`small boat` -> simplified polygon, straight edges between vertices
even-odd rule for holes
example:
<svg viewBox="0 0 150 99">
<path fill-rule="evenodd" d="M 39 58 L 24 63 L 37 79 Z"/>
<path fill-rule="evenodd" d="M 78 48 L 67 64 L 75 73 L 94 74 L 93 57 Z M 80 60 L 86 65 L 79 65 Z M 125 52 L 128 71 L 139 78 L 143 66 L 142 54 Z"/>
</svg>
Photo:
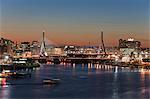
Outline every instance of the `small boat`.
<svg viewBox="0 0 150 99">
<path fill-rule="evenodd" d="M 13 78 L 20 78 L 31 77 L 31 73 L 15 73 L 10 76 Z"/>
<path fill-rule="evenodd" d="M 44 79 L 43 82 L 43 84 L 56 84 L 61 80 L 59 79 Z"/>
</svg>

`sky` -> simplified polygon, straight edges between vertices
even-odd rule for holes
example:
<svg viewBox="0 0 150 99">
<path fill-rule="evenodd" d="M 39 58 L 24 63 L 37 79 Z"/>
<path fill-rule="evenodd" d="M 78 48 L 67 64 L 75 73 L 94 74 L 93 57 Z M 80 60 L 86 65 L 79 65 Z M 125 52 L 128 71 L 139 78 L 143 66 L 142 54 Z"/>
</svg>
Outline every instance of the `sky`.
<svg viewBox="0 0 150 99">
<path fill-rule="evenodd" d="M 2 37 L 8 38 L 14 41 L 24 41 L 41 40 L 42 36 L 42 31 L 45 30 L 46 34 L 46 38 L 51 42 L 58 44 L 62 44 L 85 45 L 101 45 L 100 32 L 104 30 L 104 41 L 107 46 L 118 46 L 118 40 L 121 38 L 126 39 L 132 37 L 142 42 L 142 46 L 150 47 L 150 29 L 149 31 L 150 23 L 150 0 L 0 0 L 0 32 Z"/>
</svg>

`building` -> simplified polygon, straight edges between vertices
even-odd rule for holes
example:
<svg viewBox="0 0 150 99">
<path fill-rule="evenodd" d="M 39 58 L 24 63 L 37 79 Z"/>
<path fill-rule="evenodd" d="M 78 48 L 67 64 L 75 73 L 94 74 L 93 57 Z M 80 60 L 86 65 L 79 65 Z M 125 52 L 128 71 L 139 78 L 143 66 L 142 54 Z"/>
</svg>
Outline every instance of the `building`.
<svg viewBox="0 0 150 99">
<path fill-rule="evenodd" d="M 137 49 L 141 47 L 141 42 L 139 41 L 135 41 L 134 39 L 130 38 L 127 40 L 120 39 L 119 42 L 119 48 L 130 48 Z"/>
<path fill-rule="evenodd" d="M 75 54 L 77 48 L 76 47 L 76 46 L 71 45 L 69 46 L 65 46 L 64 48 L 65 54 Z"/>
<path fill-rule="evenodd" d="M 21 42 L 20 47 L 23 51 L 29 51 L 30 49 L 30 42 Z"/>
<path fill-rule="evenodd" d="M 8 39 L 1 38 L 0 41 L 0 55 L 5 54 L 3 53 L 12 54 L 12 47 L 14 43 L 14 42 Z"/>
<path fill-rule="evenodd" d="M 30 48 L 31 49 L 32 55 L 39 55 L 40 51 L 40 43 L 37 41 L 32 41 Z"/>
<path fill-rule="evenodd" d="M 122 61 L 125 62 L 129 62 L 129 61 L 138 59 L 140 55 L 141 47 L 141 42 L 139 41 L 135 41 L 134 39 L 130 38 L 127 40 L 120 39 L 119 42 L 119 46 L 118 46 L 120 53 L 122 57 Z"/>
<path fill-rule="evenodd" d="M 14 57 L 19 58 L 20 57 L 24 57 L 31 56 L 31 53 L 30 42 L 21 42 L 20 44 L 16 44 L 16 46 L 14 48 Z M 15 50 L 15 48 L 16 48 L 16 49 Z"/>
</svg>

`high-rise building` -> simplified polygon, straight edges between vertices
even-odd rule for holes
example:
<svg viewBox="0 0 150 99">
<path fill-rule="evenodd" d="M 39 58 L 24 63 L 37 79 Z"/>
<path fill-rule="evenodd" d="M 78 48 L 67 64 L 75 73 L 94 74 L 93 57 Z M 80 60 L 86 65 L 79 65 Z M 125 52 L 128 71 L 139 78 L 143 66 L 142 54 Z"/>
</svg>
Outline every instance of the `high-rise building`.
<svg viewBox="0 0 150 99">
<path fill-rule="evenodd" d="M 40 52 L 40 43 L 37 41 L 32 41 L 32 43 L 30 47 L 31 51 L 33 55 L 38 55 Z"/>
<path fill-rule="evenodd" d="M 12 47 L 14 43 L 13 41 L 7 39 L 1 38 L 0 41 L 0 53 L 1 55 L 5 53 L 10 54 L 12 53 Z"/>
<path fill-rule="evenodd" d="M 120 39 L 119 42 L 119 48 L 137 48 L 135 49 L 140 48 L 141 44 L 141 42 L 139 41 L 135 41 L 134 39 L 130 38 L 127 40 Z"/>
<path fill-rule="evenodd" d="M 121 55 L 122 53 L 122 57 L 126 57 L 124 58 L 128 57 L 128 59 L 135 59 L 135 58 L 139 57 L 140 50 L 141 44 L 141 42 L 139 41 L 135 41 L 134 39 L 130 38 L 127 40 L 120 39 L 119 42 L 119 47 L 118 45 Z M 131 60 L 127 60 L 129 61 Z"/>
</svg>

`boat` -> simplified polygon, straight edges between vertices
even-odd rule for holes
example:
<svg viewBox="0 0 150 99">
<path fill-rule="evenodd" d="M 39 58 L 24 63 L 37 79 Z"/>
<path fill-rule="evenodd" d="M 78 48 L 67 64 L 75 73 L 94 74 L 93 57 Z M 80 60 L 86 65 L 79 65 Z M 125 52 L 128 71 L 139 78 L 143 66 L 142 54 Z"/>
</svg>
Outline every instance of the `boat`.
<svg viewBox="0 0 150 99">
<path fill-rule="evenodd" d="M 31 77 L 31 73 L 15 73 L 10 76 L 13 78 L 20 78 Z"/>
<path fill-rule="evenodd" d="M 57 84 L 60 80 L 61 79 L 43 79 L 43 84 Z"/>
<path fill-rule="evenodd" d="M 31 58 L 14 58 L 13 61 L 13 69 L 18 69 L 29 68 L 40 67 L 40 64 L 33 59 Z"/>
</svg>

